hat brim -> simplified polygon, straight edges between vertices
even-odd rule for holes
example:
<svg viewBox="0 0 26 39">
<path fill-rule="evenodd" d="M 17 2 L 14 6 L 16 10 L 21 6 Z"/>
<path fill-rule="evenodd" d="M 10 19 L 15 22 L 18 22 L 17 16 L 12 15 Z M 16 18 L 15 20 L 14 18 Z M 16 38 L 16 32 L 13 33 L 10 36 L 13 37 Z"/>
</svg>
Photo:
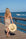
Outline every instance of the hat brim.
<svg viewBox="0 0 26 39">
<path fill-rule="evenodd" d="M 11 24 L 8 26 L 9 30 L 9 31 L 13 32 L 17 30 L 17 26 L 15 24 Z"/>
</svg>

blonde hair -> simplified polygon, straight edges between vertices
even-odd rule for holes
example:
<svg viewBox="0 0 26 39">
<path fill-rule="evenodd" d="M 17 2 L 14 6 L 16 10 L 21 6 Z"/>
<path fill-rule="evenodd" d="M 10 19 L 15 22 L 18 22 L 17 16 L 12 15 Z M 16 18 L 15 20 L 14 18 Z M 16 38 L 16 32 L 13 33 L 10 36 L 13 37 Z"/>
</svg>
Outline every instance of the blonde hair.
<svg viewBox="0 0 26 39">
<path fill-rule="evenodd" d="M 10 11 L 7 7 L 6 10 L 5 14 L 7 18 L 8 14 L 9 16 Z"/>
</svg>

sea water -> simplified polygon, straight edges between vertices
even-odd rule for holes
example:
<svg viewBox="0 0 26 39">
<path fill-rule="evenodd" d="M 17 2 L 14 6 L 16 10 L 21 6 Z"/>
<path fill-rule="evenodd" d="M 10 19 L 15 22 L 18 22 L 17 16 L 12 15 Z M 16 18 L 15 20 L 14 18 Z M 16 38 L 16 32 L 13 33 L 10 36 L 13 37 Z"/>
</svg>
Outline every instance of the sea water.
<svg viewBox="0 0 26 39">
<path fill-rule="evenodd" d="M 11 12 L 12 17 L 24 18 L 26 18 L 26 12 Z M 26 24 L 26 21 L 18 20 L 16 20 L 16 22 L 24 24 Z M 17 27 L 19 27 L 25 29 L 26 29 L 26 26 L 21 25 L 17 24 L 16 23 Z M 25 33 L 26 33 L 26 31 L 22 30 L 18 28 L 16 29 L 20 31 L 21 31 Z M 4 16 L 5 14 L 5 12 L 1 13 L 0 12 L 0 16 Z M 2 20 L 0 20 L 2 24 L 3 23 L 4 25 L 4 20 L 2 19 L 5 19 L 1 17 Z M 14 22 L 15 22 L 14 18 L 13 21 Z"/>
</svg>

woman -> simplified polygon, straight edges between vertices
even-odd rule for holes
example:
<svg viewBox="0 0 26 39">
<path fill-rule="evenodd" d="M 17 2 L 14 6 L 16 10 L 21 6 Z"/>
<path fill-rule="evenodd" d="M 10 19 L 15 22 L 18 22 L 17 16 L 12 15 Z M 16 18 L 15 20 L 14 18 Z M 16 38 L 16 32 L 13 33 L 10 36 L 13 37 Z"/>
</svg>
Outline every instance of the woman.
<svg viewBox="0 0 26 39">
<path fill-rule="evenodd" d="M 9 9 L 7 8 L 6 7 L 5 18 L 5 26 L 7 29 L 7 37 L 9 33 L 9 28 L 8 27 L 10 23 L 10 18 L 13 24 L 13 22 L 12 17 Z"/>
</svg>

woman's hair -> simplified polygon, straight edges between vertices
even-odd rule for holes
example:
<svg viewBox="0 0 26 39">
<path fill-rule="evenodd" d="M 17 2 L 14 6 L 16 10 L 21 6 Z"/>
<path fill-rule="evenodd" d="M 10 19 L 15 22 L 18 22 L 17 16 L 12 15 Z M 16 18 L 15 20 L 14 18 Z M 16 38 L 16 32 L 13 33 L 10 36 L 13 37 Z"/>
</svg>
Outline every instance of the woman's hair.
<svg viewBox="0 0 26 39">
<path fill-rule="evenodd" d="M 10 11 L 7 7 L 6 9 L 5 14 L 6 17 L 9 15 Z"/>
</svg>

